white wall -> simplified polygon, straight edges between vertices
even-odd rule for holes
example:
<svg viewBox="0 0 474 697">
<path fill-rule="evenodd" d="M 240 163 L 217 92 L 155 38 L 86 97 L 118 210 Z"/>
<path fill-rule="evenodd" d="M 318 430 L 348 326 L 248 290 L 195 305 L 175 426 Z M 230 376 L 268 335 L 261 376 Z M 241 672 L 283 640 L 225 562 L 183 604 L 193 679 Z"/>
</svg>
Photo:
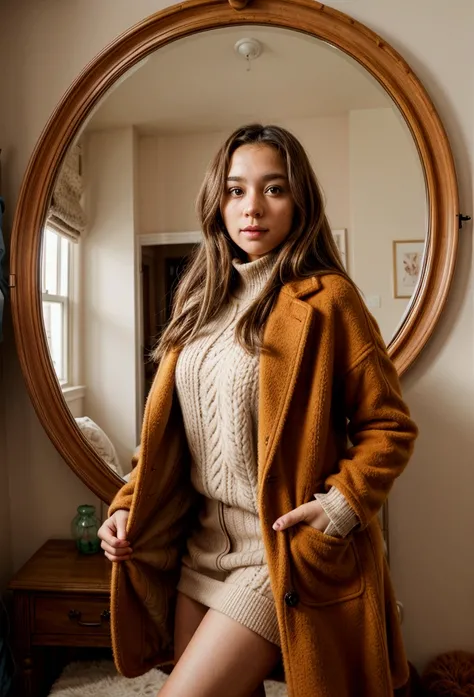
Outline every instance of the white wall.
<svg viewBox="0 0 474 697">
<path fill-rule="evenodd" d="M 310 160 L 323 191 L 327 207 L 326 212 L 332 229 L 348 228 L 350 224 L 350 190 L 349 167 L 349 120 L 347 114 L 333 117 L 298 119 L 290 119 L 281 124 L 289 129 L 299 139 L 309 155 Z"/>
<path fill-rule="evenodd" d="M 396 240 L 425 240 L 427 230 L 427 210 L 425 185 L 419 157 L 411 135 L 398 114 L 392 108 L 351 111 L 349 116 L 350 168 L 350 200 L 351 220 L 348 244 L 350 273 L 367 298 L 374 296 L 379 297 L 380 307 L 371 307 L 371 311 L 377 320 L 386 342 L 390 341 L 409 303 L 408 299 L 394 298 L 392 242 Z"/>
<path fill-rule="evenodd" d="M 139 189 L 138 206 L 139 228 L 140 234 L 198 230 L 198 225 L 194 209 L 194 202 L 200 187 L 203 176 L 209 161 L 225 136 L 222 132 L 141 137 L 139 141 Z"/>
<path fill-rule="evenodd" d="M 474 547 L 471 542 L 474 519 L 472 496 L 474 490 L 473 367 L 473 270 L 470 227 L 461 236 L 459 261 L 450 298 L 435 334 L 423 354 L 403 380 L 405 393 L 421 432 L 414 458 L 391 496 L 390 519 L 393 578 L 406 612 L 404 628 L 409 657 L 421 666 L 434 654 L 454 647 L 473 650 L 474 584 Z M 21 179 L 34 144 L 58 100 L 87 62 L 121 31 L 164 6 L 163 0 L 70 0 L 66 3 L 4 0 L 0 12 L 0 65 L 5 72 L 2 81 L 2 157 L 10 211 L 17 196 Z M 473 4 L 462 0 L 417 0 L 360 0 L 344 4 L 331 0 L 327 4 L 343 9 L 384 36 L 409 61 L 429 91 L 450 135 L 460 179 L 461 211 L 472 213 L 473 98 L 472 61 Z M 6 367 L 2 390 L 7 403 L 6 418 L 7 445 L 0 454 L 0 467 L 4 476 L 8 470 L 10 477 L 12 547 L 14 567 L 18 567 L 49 535 L 68 535 L 68 523 L 77 504 L 94 499 L 61 460 L 40 427 L 29 402 L 19 368 L 10 327 L 6 327 Z"/>
<path fill-rule="evenodd" d="M 136 134 L 132 128 L 123 128 L 110 131 L 93 133 L 85 138 L 84 166 L 85 196 L 88 226 L 82 245 L 82 330 L 81 335 L 83 363 L 82 374 L 85 387 L 84 414 L 96 422 L 106 433 L 114 445 L 124 473 L 129 471 L 129 464 L 137 444 L 136 415 L 138 392 L 135 367 L 137 348 L 136 344 L 135 281 L 135 176 Z"/>
</svg>

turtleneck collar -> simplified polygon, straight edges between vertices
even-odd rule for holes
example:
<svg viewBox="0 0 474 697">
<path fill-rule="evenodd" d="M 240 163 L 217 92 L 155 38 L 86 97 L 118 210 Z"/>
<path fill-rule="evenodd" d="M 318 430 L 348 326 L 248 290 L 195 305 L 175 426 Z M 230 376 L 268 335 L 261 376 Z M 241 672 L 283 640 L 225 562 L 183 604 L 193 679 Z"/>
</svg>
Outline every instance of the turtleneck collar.
<svg viewBox="0 0 474 697">
<path fill-rule="evenodd" d="M 252 262 L 243 262 L 239 259 L 234 259 L 232 262 L 234 268 L 237 272 L 238 276 L 238 283 L 232 292 L 232 296 L 240 301 L 250 301 L 256 298 L 261 291 L 271 274 L 276 258 L 274 254 L 269 253 Z"/>
</svg>

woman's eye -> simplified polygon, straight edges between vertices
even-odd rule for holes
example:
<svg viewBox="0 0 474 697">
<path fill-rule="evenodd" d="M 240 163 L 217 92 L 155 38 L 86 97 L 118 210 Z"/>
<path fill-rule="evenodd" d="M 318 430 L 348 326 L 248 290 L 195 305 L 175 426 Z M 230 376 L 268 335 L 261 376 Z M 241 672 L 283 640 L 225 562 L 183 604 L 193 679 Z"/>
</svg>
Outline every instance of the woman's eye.
<svg viewBox="0 0 474 697">
<path fill-rule="evenodd" d="M 228 191 L 231 196 L 241 196 L 243 192 L 241 188 L 235 187 L 234 187 Z"/>
<path fill-rule="evenodd" d="M 278 186 L 274 185 L 276 186 L 270 186 L 266 191 L 274 195 L 282 193 L 282 188 L 279 186 Z"/>
</svg>

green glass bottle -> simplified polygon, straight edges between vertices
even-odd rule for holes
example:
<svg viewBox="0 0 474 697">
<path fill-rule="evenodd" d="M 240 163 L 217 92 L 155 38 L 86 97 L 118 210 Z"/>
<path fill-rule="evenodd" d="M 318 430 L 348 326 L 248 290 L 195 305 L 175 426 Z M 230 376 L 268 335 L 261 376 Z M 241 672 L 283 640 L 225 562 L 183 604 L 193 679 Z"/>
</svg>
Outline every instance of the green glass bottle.
<svg viewBox="0 0 474 697">
<path fill-rule="evenodd" d="M 95 514 L 95 507 L 91 505 L 80 505 L 77 509 L 77 513 L 71 524 L 71 528 L 72 536 L 76 543 L 77 548 L 80 553 L 87 554 L 94 554 L 100 550 L 100 540 L 97 534 L 100 524 Z"/>
</svg>

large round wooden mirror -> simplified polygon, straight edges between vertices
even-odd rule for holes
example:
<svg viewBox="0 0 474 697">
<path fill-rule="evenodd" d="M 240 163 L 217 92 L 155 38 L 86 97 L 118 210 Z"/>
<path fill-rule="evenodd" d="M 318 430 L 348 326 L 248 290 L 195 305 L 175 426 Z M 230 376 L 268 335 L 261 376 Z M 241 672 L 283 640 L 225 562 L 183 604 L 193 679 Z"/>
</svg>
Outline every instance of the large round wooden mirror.
<svg viewBox="0 0 474 697">
<path fill-rule="evenodd" d="M 404 60 L 381 38 L 346 15 L 308 0 L 255 0 L 239 11 L 224 0 L 192 0 L 153 15 L 117 39 L 84 70 L 60 103 L 41 136 L 24 179 L 14 225 L 12 248 L 12 306 L 21 363 L 35 408 L 53 443 L 81 479 L 102 499 L 109 502 L 128 475 L 138 443 L 143 406 L 153 368 L 147 357 L 155 336 L 167 318 L 174 280 L 191 247 L 200 241 L 192 205 L 209 158 L 231 129 L 249 122 L 276 122 L 294 132 L 306 147 L 325 192 L 328 214 L 343 260 L 378 322 L 400 375 L 413 363 L 432 333 L 445 303 L 454 268 L 458 225 L 457 184 L 449 145 L 442 125 L 425 90 Z"/>
</svg>

